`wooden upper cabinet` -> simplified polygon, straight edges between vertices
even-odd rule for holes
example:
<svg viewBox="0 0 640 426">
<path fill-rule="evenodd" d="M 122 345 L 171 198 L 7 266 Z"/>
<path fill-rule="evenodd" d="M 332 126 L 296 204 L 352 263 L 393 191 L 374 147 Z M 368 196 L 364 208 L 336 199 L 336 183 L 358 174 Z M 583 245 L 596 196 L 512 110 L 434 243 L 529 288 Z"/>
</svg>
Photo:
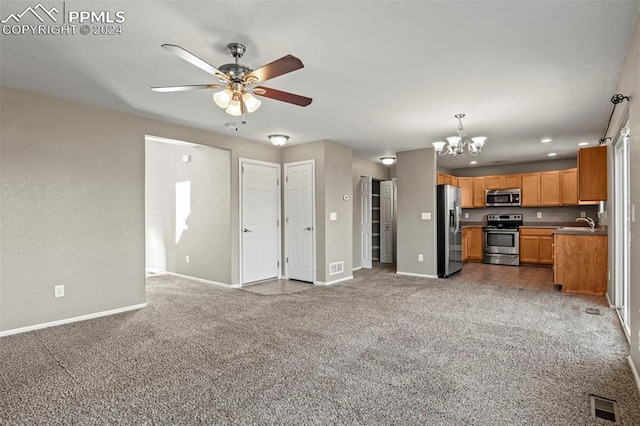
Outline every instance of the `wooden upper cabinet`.
<svg viewBox="0 0 640 426">
<path fill-rule="evenodd" d="M 522 207 L 533 206 L 540 206 L 540 173 L 526 173 L 522 175 L 521 203 Z"/>
<path fill-rule="evenodd" d="M 484 177 L 473 177 L 473 207 L 485 207 L 485 196 Z"/>
<path fill-rule="evenodd" d="M 450 176 L 451 180 L 451 185 L 458 187 L 460 186 L 459 183 L 459 178 L 454 176 Z"/>
<path fill-rule="evenodd" d="M 484 179 L 484 189 L 486 190 L 490 190 L 503 189 L 503 176 L 501 175 L 497 175 L 495 176 L 485 176 Z"/>
<path fill-rule="evenodd" d="M 458 177 L 458 183 L 461 189 L 461 204 L 463 208 L 473 208 L 473 178 L 469 177 Z"/>
<path fill-rule="evenodd" d="M 437 183 L 438 185 L 447 183 L 445 181 L 445 174 L 440 172 L 437 172 Z"/>
<path fill-rule="evenodd" d="M 561 196 L 560 171 L 540 172 L 540 205 L 545 206 L 560 206 L 562 201 Z"/>
<path fill-rule="evenodd" d="M 503 187 L 503 189 L 508 189 L 521 188 L 522 183 L 521 182 L 521 174 L 513 174 L 509 175 L 503 175 L 502 183 Z"/>
<path fill-rule="evenodd" d="M 504 175 L 484 176 L 484 189 L 487 190 L 510 189 L 519 188 L 521 187 L 521 174 L 512 174 L 510 175 Z"/>
<path fill-rule="evenodd" d="M 598 146 L 600 147 L 583 148 L 578 151 L 578 197 L 580 201 L 599 201 L 607 199 L 607 146 Z"/>
<path fill-rule="evenodd" d="M 578 205 L 578 172 L 577 168 L 572 168 L 574 169 L 569 169 L 560 171 L 560 181 L 561 189 L 562 205 Z"/>
</svg>

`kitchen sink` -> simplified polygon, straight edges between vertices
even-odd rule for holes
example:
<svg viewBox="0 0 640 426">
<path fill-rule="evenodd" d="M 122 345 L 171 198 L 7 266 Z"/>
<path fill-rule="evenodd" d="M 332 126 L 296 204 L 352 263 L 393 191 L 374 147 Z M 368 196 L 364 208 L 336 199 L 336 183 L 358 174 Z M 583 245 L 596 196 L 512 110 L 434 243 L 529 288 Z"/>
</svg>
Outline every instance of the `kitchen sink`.
<svg viewBox="0 0 640 426">
<path fill-rule="evenodd" d="M 557 230 L 564 231 L 575 231 L 589 233 L 593 232 L 602 231 L 598 228 L 593 229 L 589 227 L 578 226 L 574 227 L 561 227 L 557 228 Z"/>
</svg>

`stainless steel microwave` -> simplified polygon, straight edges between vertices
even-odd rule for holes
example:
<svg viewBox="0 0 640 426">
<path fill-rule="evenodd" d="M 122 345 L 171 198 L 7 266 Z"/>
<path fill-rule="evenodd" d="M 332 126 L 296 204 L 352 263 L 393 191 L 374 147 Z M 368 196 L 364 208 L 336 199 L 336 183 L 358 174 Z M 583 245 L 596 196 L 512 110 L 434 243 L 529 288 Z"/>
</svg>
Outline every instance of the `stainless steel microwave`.
<svg viewBox="0 0 640 426">
<path fill-rule="evenodd" d="M 518 188 L 514 189 L 486 190 L 485 195 L 485 205 L 488 207 L 518 206 L 521 206 L 521 190 Z"/>
</svg>

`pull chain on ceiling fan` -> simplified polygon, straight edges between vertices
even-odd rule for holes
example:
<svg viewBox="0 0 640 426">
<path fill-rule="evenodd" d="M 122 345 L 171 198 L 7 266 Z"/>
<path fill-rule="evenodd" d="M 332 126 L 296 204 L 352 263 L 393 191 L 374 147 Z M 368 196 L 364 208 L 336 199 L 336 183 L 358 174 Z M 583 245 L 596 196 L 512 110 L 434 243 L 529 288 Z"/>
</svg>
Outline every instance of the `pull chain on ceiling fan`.
<svg viewBox="0 0 640 426">
<path fill-rule="evenodd" d="M 254 86 L 259 82 L 263 82 L 305 67 L 301 60 L 291 55 L 287 55 L 275 61 L 253 70 L 246 66 L 239 63 L 239 59 L 243 56 L 246 50 L 245 46 L 239 43 L 230 43 L 227 47 L 228 51 L 235 59 L 234 63 L 224 64 L 217 68 L 177 45 L 163 44 L 161 47 L 210 74 L 216 76 L 221 84 L 210 84 L 152 87 L 152 90 L 159 92 L 172 92 L 205 89 L 214 89 L 225 88 L 213 94 L 214 102 L 232 116 L 240 116 L 247 112 L 252 113 L 260 107 L 261 103 L 254 95 L 289 103 L 304 107 L 308 106 L 312 102 L 311 98 L 298 95 L 262 86 Z"/>
</svg>

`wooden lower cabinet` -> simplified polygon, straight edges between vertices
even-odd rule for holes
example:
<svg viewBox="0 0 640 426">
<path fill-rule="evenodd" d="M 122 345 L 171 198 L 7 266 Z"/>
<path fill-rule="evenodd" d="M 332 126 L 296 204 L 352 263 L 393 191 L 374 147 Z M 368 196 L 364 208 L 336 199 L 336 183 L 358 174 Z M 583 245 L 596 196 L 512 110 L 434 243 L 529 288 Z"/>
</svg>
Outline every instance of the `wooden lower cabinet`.
<svg viewBox="0 0 640 426">
<path fill-rule="evenodd" d="M 483 254 L 483 231 L 482 226 L 469 226 L 462 229 L 462 255 L 463 261 L 482 262 Z"/>
<path fill-rule="evenodd" d="M 544 264 L 553 265 L 553 239 L 552 234 L 555 228 L 520 227 L 520 263 Z"/>
<path fill-rule="evenodd" d="M 607 235 L 579 234 L 560 234 L 556 233 L 553 237 L 554 263 L 554 283 L 562 285 L 563 292 L 593 295 L 604 295 L 607 290 L 607 256 L 608 258 L 607 247 L 608 242 Z"/>
</svg>

